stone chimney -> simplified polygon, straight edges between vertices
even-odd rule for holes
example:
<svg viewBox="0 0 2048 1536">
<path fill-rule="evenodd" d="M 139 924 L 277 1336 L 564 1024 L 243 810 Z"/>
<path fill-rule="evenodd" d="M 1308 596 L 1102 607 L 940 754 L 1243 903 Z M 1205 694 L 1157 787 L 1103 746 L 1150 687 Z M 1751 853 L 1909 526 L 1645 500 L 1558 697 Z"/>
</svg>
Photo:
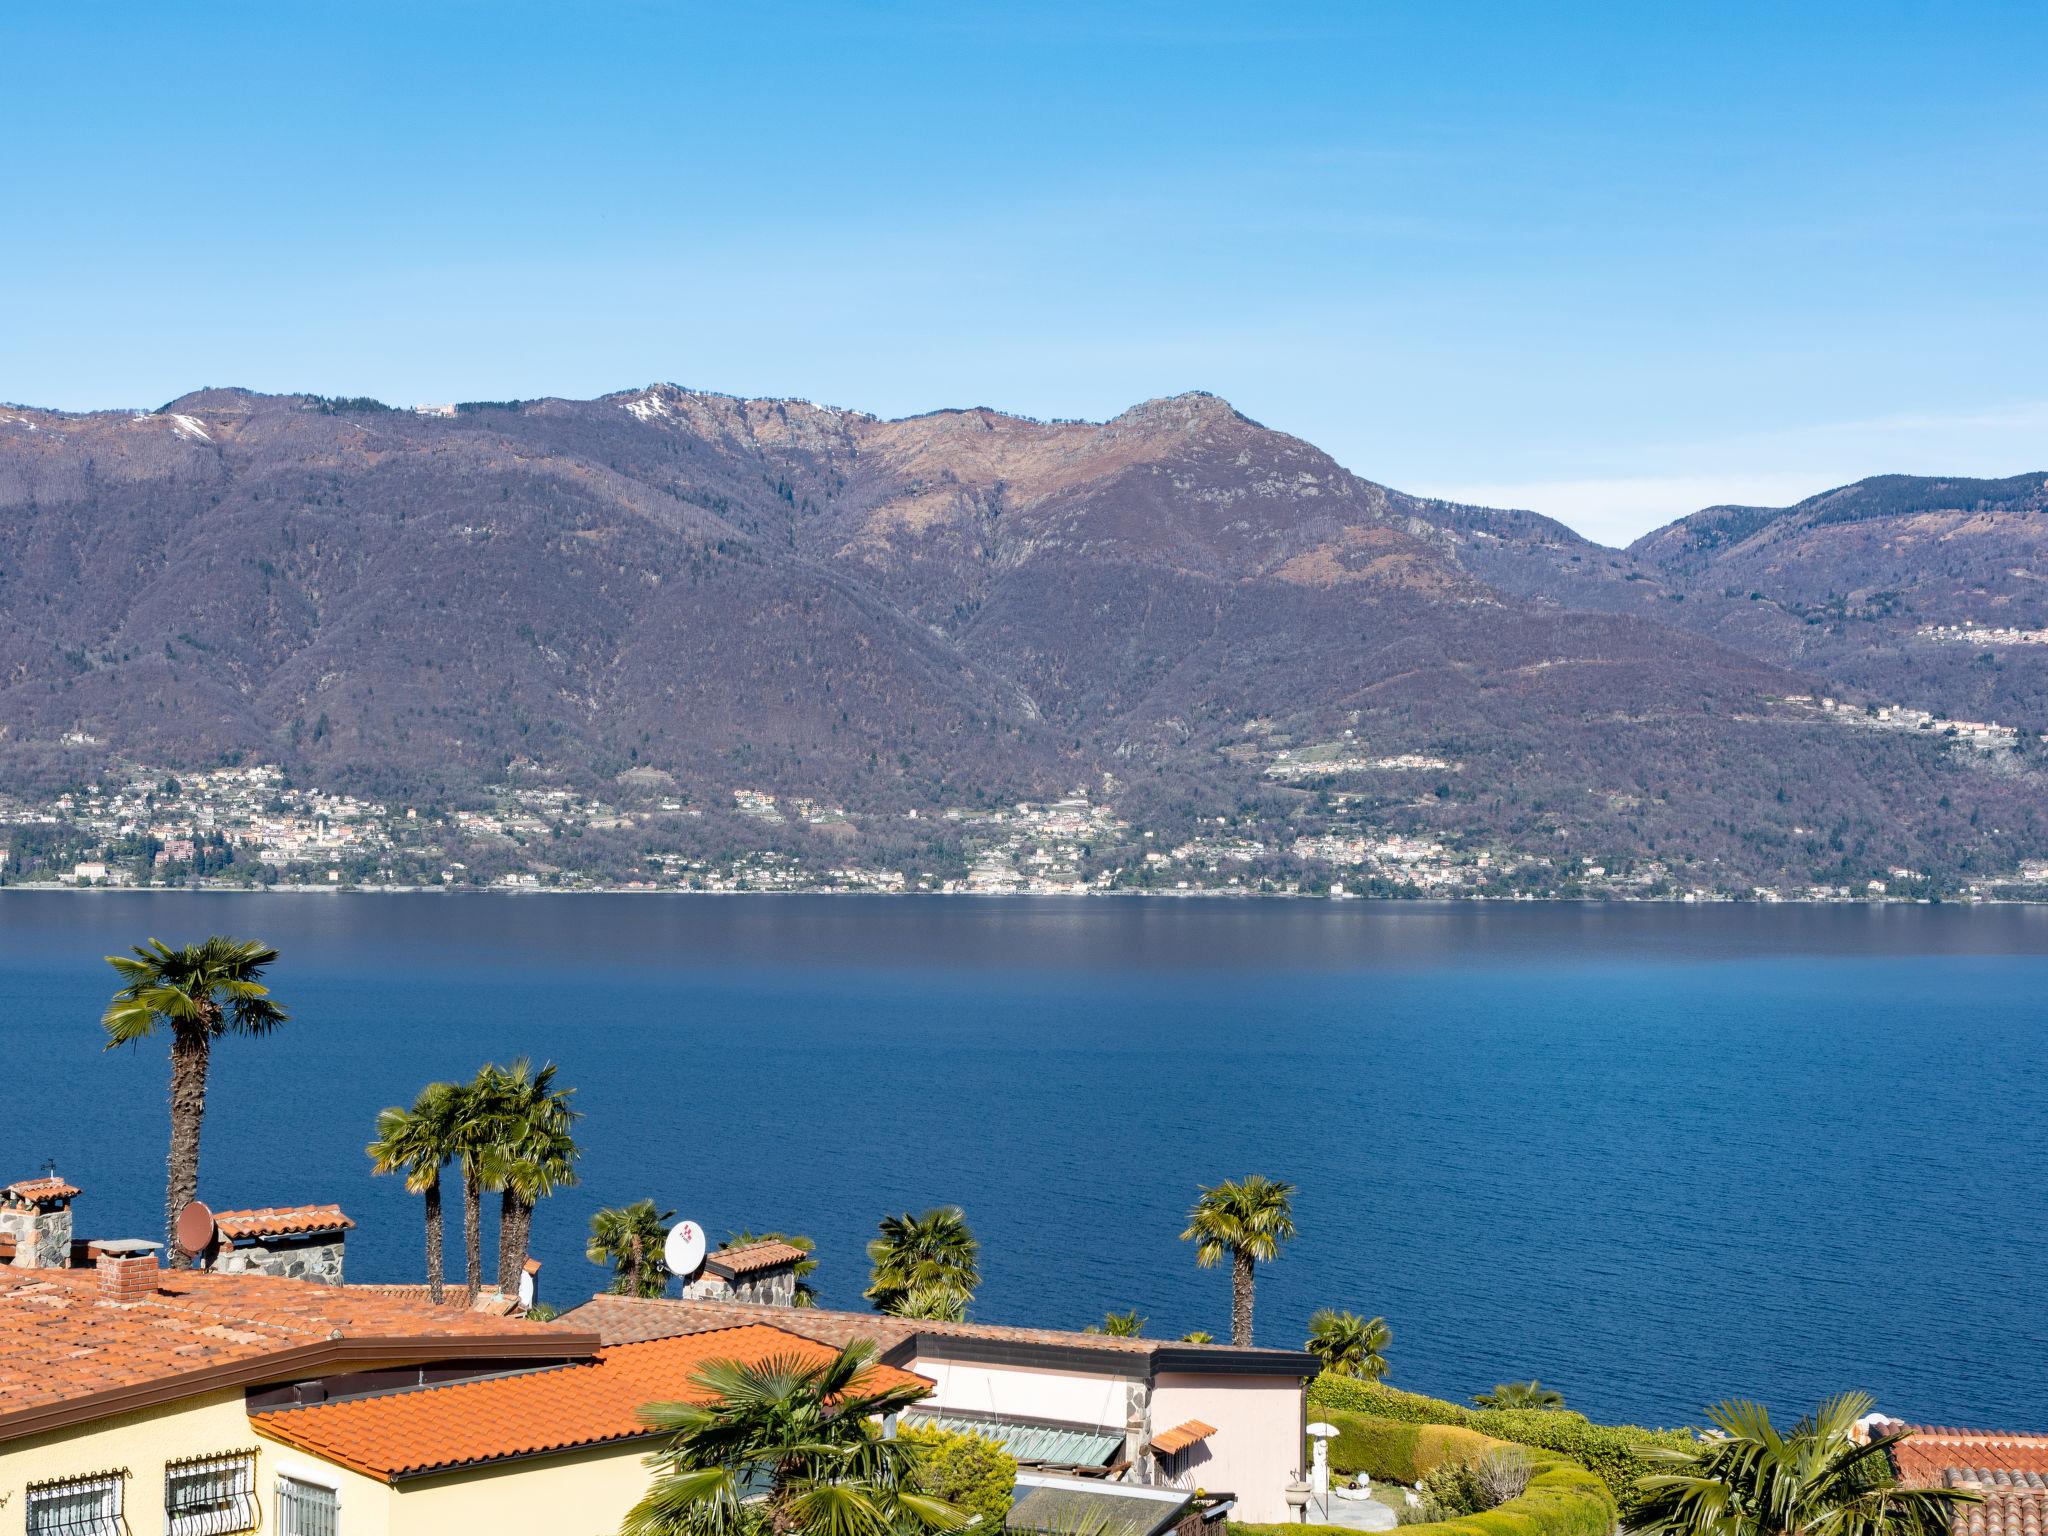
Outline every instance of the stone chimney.
<svg viewBox="0 0 2048 1536">
<path fill-rule="evenodd" d="M 99 1284 L 99 1301 L 108 1303 L 125 1304 L 144 1300 L 158 1293 L 160 1274 L 156 1250 L 158 1245 L 144 1240 L 108 1240 L 92 1244 Z"/>
<path fill-rule="evenodd" d="M 0 1239 L 12 1238 L 13 1265 L 18 1268 L 63 1268 L 69 1265 L 73 1234 L 72 1202 L 81 1192 L 55 1173 L 53 1164 L 43 1175 L 14 1182 L 0 1191 Z"/>
</svg>

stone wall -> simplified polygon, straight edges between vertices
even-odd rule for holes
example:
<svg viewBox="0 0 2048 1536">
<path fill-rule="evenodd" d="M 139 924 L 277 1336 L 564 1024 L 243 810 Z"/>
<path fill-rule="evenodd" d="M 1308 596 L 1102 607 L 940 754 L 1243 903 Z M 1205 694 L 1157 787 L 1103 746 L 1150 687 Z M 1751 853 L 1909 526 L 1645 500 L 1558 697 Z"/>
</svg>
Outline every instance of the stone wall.
<svg viewBox="0 0 2048 1536">
<path fill-rule="evenodd" d="M 67 1205 L 57 1209 L 11 1206 L 0 1208 L 0 1234 L 12 1236 L 15 1241 L 14 1266 L 18 1268 L 64 1268 L 69 1264 L 72 1239 L 72 1213 Z"/>
<path fill-rule="evenodd" d="M 343 1280 L 345 1240 L 340 1232 L 295 1238 L 246 1239 L 220 1251 L 211 1267 L 221 1273 L 253 1273 L 339 1285 Z"/>
</svg>

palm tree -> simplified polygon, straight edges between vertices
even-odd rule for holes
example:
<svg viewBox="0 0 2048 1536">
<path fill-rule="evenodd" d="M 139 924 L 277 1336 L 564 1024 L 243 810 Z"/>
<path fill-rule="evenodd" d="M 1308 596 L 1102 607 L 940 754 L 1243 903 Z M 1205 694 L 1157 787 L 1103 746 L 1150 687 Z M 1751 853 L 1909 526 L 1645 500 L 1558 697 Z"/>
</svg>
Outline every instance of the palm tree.
<svg viewBox="0 0 2048 1536">
<path fill-rule="evenodd" d="M 505 1295 L 514 1297 L 529 1254 L 533 1214 L 538 1201 L 577 1182 L 574 1165 L 581 1153 L 570 1131 L 579 1114 L 568 1106 L 575 1089 L 553 1087 L 556 1065 L 548 1062 L 536 1074 L 524 1058 L 507 1068 L 486 1067 L 483 1073 L 493 1079 L 489 1093 L 495 1108 L 497 1143 L 489 1174 L 501 1197 L 499 1228 L 499 1287 Z"/>
<path fill-rule="evenodd" d="M 452 1157 L 456 1102 L 460 1089 L 453 1083 L 437 1082 L 423 1089 L 409 1109 L 398 1105 L 384 1109 L 377 1118 L 376 1137 L 366 1148 L 376 1174 L 403 1173 L 408 1192 L 421 1195 L 424 1200 L 427 1268 L 430 1297 L 438 1305 L 444 1298 L 445 1277 L 441 1172 Z"/>
<path fill-rule="evenodd" d="M 885 1309 L 893 1315 L 906 1318 L 954 1322 L 965 1322 L 968 1298 L 959 1291 L 938 1283 L 920 1282 L 892 1298 Z"/>
<path fill-rule="evenodd" d="M 499 1187 L 508 1168 L 503 1142 L 503 1126 L 510 1110 L 503 1080 L 491 1066 L 485 1066 L 469 1083 L 453 1085 L 448 1107 L 449 1152 L 461 1175 L 463 1201 L 466 1292 L 473 1304 L 482 1287 L 482 1195 L 486 1189 Z"/>
<path fill-rule="evenodd" d="M 1477 1393 L 1472 1400 L 1477 1407 L 1497 1409 L 1560 1410 L 1565 1407 L 1565 1398 L 1560 1391 L 1543 1387 L 1539 1380 L 1496 1384 L 1490 1391 Z"/>
<path fill-rule="evenodd" d="M 867 1245 L 873 1280 L 864 1293 L 880 1312 L 931 1317 L 934 1312 L 903 1312 L 913 1292 L 921 1292 L 920 1305 L 965 1307 L 979 1283 L 978 1245 L 959 1206 L 942 1206 L 916 1216 L 906 1213 L 884 1217 L 879 1224 L 880 1236 Z"/>
<path fill-rule="evenodd" d="M 1291 1207 L 1295 1185 L 1253 1174 L 1243 1179 L 1202 1188 L 1181 1239 L 1196 1242 L 1198 1265 L 1210 1268 L 1228 1253 L 1233 1263 L 1232 1342 L 1237 1346 L 1252 1345 L 1256 1263 L 1273 1261 L 1280 1243 L 1296 1236 Z"/>
<path fill-rule="evenodd" d="M 1191 1344 L 1209 1344 L 1214 1342 L 1213 1334 L 1205 1330 L 1194 1330 L 1182 1335 L 1180 1342 Z"/>
<path fill-rule="evenodd" d="M 611 1267 L 615 1277 L 609 1289 L 612 1294 L 649 1298 L 663 1295 L 669 1278 L 660 1256 L 675 1211 L 658 1212 L 652 1199 L 643 1199 L 622 1207 L 601 1209 L 590 1220 L 591 1233 L 585 1253 L 590 1262 Z"/>
<path fill-rule="evenodd" d="M 1123 1313 L 1107 1312 L 1100 1323 L 1087 1325 L 1082 1332 L 1113 1337 L 1141 1337 L 1147 1319 L 1133 1308 Z"/>
<path fill-rule="evenodd" d="M 1981 1500 L 1976 1491 L 1951 1488 L 1903 1488 L 1893 1485 L 1886 1462 L 1887 1452 L 1904 1434 L 1874 1435 L 1860 1445 L 1853 1437 L 1854 1426 L 1874 1405 L 1867 1395 L 1849 1392 L 1830 1399 L 1786 1435 L 1777 1431 L 1764 1407 L 1748 1401 L 1724 1402 L 1709 1412 L 1719 1434 L 1709 1436 L 1696 1451 L 1650 1450 L 1645 1453 L 1671 1470 L 1640 1477 L 1635 1485 L 1642 1498 L 1629 1524 L 1645 1536 L 1947 1536 L 1956 1506 Z"/>
<path fill-rule="evenodd" d="M 725 1248 L 738 1248 L 760 1243 L 781 1242 L 807 1255 L 814 1254 L 816 1245 L 813 1239 L 806 1235 L 777 1232 L 754 1233 L 750 1230 L 728 1233 Z M 795 1281 L 793 1306 L 812 1308 L 818 1306 L 818 1294 L 807 1278 L 817 1270 L 819 1261 L 814 1257 L 806 1257 L 797 1261 L 794 1267 Z"/>
<path fill-rule="evenodd" d="M 227 1032 L 260 1037 L 286 1022 L 290 1015 L 271 999 L 261 977 L 279 954 L 264 944 L 213 935 L 200 944 L 174 949 L 153 938 L 127 956 L 105 957 L 124 981 L 102 1017 L 110 1049 L 152 1037 L 160 1023 L 171 1031 L 170 1132 L 165 1210 L 167 1250 L 176 1264 L 192 1263 L 176 1245 L 177 1218 L 197 1194 L 201 1134 L 211 1045 Z"/>
<path fill-rule="evenodd" d="M 1323 1369 L 1335 1375 L 1378 1381 L 1386 1371 L 1384 1352 L 1391 1341 L 1391 1331 L 1382 1316 L 1364 1319 L 1352 1312 L 1323 1308 L 1312 1314 L 1304 1347 L 1321 1361 Z"/>
<path fill-rule="evenodd" d="M 872 1341 L 856 1341 L 828 1362 L 808 1364 L 793 1355 L 753 1364 L 714 1359 L 699 1370 L 692 1381 L 710 1395 L 709 1401 L 651 1403 L 640 1414 L 669 1440 L 649 1461 L 659 1469 L 647 1492 L 625 1517 L 620 1536 L 789 1536 L 797 1531 L 825 1536 L 891 1536 L 960 1530 L 966 1513 L 922 1491 L 917 1472 L 923 1449 L 914 1440 L 883 1435 L 876 1421 L 917 1402 L 927 1390 L 921 1383 L 879 1388 L 865 1383 L 877 1354 Z"/>
</svg>

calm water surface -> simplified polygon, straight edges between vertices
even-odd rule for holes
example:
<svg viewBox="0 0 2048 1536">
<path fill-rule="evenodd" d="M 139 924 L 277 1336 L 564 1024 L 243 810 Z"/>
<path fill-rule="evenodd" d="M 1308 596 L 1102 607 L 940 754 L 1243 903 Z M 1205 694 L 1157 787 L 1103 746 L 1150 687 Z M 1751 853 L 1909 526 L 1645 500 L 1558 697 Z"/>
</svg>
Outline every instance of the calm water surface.
<svg viewBox="0 0 2048 1536">
<path fill-rule="evenodd" d="M 1380 906 L 1131 901 L 0 893 L 0 1175 L 22 1177 L 50 1156 L 84 1190 L 79 1224 L 93 1235 L 156 1235 L 165 1133 L 163 1049 L 102 1054 L 96 1020 L 113 983 L 101 956 L 151 933 L 176 943 L 220 929 L 281 947 L 276 991 L 297 1015 L 285 1034 L 217 1051 L 201 1189 L 216 1206 L 338 1199 L 357 1219 L 348 1266 L 357 1280 L 419 1277 L 418 1203 L 368 1172 L 362 1149 L 377 1109 L 491 1057 L 555 1058 L 580 1092 L 585 1183 L 544 1207 L 536 1232 L 544 1295 L 566 1305 L 595 1287 L 580 1236 L 595 1207 L 650 1195 L 711 1228 L 782 1227 L 817 1237 L 827 1303 L 859 1306 L 863 1243 L 884 1210 L 961 1202 L 984 1243 L 980 1318 L 1075 1325 L 1136 1305 L 1155 1334 L 1228 1330 L 1228 1272 L 1198 1270 L 1177 1236 L 1196 1182 L 1258 1170 L 1297 1181 L 1300 1239 L 1260 1276 L 1261 1341 L 1293 1344 L 1322 1303 L 1388 1316 L 1399 1383 L 1459 1398 L 1500 1379 L 1539 1376 L 1594 1416 L 1675 1423 L 1736 1392 L 1788 1407 L 1858 1385 L 1905 1418 L 2043 1428 L 2048 1417 L 2048 1310 L 2042 1306 L 2048 910 Z"/>
</svg>

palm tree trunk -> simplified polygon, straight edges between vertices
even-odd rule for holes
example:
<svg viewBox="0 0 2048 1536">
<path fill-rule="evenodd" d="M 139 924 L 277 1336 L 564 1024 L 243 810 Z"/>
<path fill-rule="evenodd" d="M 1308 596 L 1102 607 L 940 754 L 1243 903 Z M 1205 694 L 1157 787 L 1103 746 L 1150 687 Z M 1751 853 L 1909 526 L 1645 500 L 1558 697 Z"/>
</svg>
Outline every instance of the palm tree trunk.
<svg viewBox="0 0 2048 1536">
<path fill-rule="evenodd" d="M 647 1294 L 644 1282 L 644 1268 L 645 1256 L 644 1245 L 640 1234 L 636 1231 L 630 1237 L 631 1248 L 630 1271 L 633 1296 L 644 1298 Z"/>
<path fill-rule="evenodd" d="M 1242 1248 L 1233 1251 L 1232 1339 L 1235 1346 L 1248 1347 L 1253 1343 L 1253 1320 L 1255 1277 L 1254 1261 L 1248 1251 Z"/>
<path fill-rule="evenodd" d="M 437 1178 L 423 1191 L 426 1234 L 426 1254 L 430 1300 L 439 1305 L 444 1299 L 444 1271 L 442 1194 L 439 1179 Z"/>
<path fill-rule="evenodd" d="M 498 1272 L 500 1289 L 509 1297 L 516 1297 L 520 1278 L 530 1252 L 530 1237 L 534 1206 L 508 1186 L 501 1193 Z"/>
<path fill-rule="evenodd" d="M 482 1190 L 479 1169 L 465 1168 L 462 1175 L 464 1197 L 466 1284 L 469 1301 L 473 1304 L 481 1288 L 482 1263 L 481 1250 L 481 1232 Z"/>
<path fill-rule="evenodd" d="M 172 1267 L 189 1268 L 197 1262 L 177 1247 L 177 1229 L 179 1214 L 197 1197 L 200 1144 L 211 1043 L 202 1023 L 198 1028 L 176 1027 L 171 1041 L 170 1130 L 165 1211 L 166 1253 Z"/>
</svg>

